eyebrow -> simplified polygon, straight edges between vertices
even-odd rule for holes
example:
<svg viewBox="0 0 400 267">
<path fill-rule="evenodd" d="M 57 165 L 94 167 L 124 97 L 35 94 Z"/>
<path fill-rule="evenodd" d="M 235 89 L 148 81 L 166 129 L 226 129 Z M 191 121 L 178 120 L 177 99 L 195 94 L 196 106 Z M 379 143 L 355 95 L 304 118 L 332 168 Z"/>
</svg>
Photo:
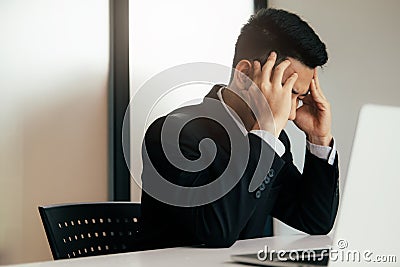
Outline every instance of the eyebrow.
<svg viewBox="0 0 400 267">
<path fill-rule="evenodd" d="M 305 94 L 299 95 L 303 97 L 304 97 L 308 95 L 310 92 L 310 90 L 308 90 Z M 297 90 L 293 89 L 292 88 L 292 93 L 298 95 L 299 93 Z"/>
</svg>

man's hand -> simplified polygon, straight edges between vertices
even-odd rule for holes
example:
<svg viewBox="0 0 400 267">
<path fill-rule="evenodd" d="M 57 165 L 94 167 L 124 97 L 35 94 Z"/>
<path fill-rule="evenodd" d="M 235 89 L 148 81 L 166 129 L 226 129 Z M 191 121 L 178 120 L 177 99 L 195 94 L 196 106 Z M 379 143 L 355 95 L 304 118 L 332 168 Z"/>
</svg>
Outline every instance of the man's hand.
<svg viewBox="0 0 400 267">
<path fill-rule="evenodd" d="M 272 71 L 276 61 L 277 55 L 274 51 L 269 56 L 262 69 L 259 61 L 254 61 L 253 82 L 258 88 L 253 87 L 249 88 L 249 92 L 251 95 L 251 90 L 261 90 L 262 94 L 267 101 L 273 116 L 275 128 L 270 117 L 265 115 L 268 111 L 259 107 L 266 106 L 259 103 L 263 100 L 258 97 L 253 97 L 254 104 L 258 109 L 258 113 L 262 116 L 256 116 L 260 119 L 254 123 L 253 130 L 263 129 L 270 132 L 277 137 L 286 125 L 290 114 L 291 106 L 291 95 L 292 89 L 298 77 L 298 73 L 293 73 L 282 86 L 282 81 L 284 72 L 291 63 L 288 59 L 279 64 L 274 70 L 272 75 Z"/>
<path fill-rule="evenodd" d="M 330 105 L 323 93 L 321 89 L 316 68 L 314 70 L 314 76 L 312 80 L 310 88 L 311 94 L 308 95 L 302 100 L 304 105 L 297 109 L 297 113 L 294 122 L 300 129 L 306 133 L 308 139 L 311 143 L 323 146 L 329 146 L 331 142 L 332 138 L 331 129 L 331 114 Z"/>
</svg>

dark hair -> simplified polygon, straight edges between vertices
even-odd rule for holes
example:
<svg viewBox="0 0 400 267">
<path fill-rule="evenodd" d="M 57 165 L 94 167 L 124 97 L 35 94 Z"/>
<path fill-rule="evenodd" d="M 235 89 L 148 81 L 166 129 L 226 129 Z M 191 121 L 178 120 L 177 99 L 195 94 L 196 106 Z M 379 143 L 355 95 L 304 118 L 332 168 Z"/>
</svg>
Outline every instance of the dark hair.
<svg viewBox="0 0 400 267">
<path fill-rule="evenodd" d="M 244 59 L 251 60 L 259 60 L 263 66 L 270 54 L 273 50 L 278 53 L 277 64 L 278 64 L 289 56 L 298 60 L 308 67 L 313 68 L 324 65 L 327 61 L 328 57 L 325 45 L 311 27 L 297 15 L 283 10 L 273 9 L 261 9 L 254 15 L 249 20 L 242 28 L 237 40 L 235 48 L 235 55 L 233 61 L 233 68 L 235 68 L 239 61 Z"/>
</svg>

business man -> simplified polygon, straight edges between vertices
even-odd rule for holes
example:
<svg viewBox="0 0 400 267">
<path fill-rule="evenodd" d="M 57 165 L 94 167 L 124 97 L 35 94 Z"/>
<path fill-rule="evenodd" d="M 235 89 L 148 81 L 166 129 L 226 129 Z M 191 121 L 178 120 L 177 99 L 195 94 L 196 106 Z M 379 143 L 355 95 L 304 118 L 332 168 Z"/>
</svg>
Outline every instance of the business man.
<svg viewBox="0 0 400 267">
<path fill-rule="evenodd" d="M 202 104 L 180 108 L 157 120 L 148 128 L 143 145 L 143 159 L 142 224 L 144 236 L 148 237 L 147 247 L 160 247 L 190 245 L 203 245 L 209 247 L 229 247 L 238 239 L 263 237 L 267 217 L 270 215 L 295 228 L 310 234 L 327 234 L 333 226 L 338 206 L 338 158 L 331 130 L 331 114 L 330 105 L 323 93 L 318 78 L 317 67 L 324 65 L 328 59 L 325 45 L 307 23 L 294 14 L 282 10 L 262 9 L 243 26 L 236 43 L 232 76 L 229 85 L 215 85 L 205 97 Z M 214 185 L 214 191 L 181 195 L 177 193 L 169 197 L 183 201 L 186 205 L 178 205 L 151 194 L 151 189 L 158 176 L 173 184 L 188 188 L 198 188 L 209 184 L 224 176 L 225 182 Z M 303 174 L 293 164 L 289 139 L 284 130 L 288 120 L 292 120 L 307 136 L 307 144 Z M 193 203 L 203 197 L 213 197 L 214 192 L 224 192 L 228 192 L 208 203 Z M 269 114 L 273 115 L 274 123 L 271 122 Z M 191 163 L 199 165 L 191 169 Z M 270 108 L 265 108 L 264 99 Z M 224 171 L 229 168 L 228 177 Z M 299 100 L 304 104 L 299 107 Z"/>
</svg>

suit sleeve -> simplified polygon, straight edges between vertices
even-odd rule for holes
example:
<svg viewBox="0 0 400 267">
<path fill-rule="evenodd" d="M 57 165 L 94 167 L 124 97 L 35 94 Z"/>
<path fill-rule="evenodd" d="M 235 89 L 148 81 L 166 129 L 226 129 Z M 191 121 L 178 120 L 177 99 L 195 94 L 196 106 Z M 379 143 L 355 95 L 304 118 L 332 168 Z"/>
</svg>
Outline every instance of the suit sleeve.
<svg viewBox="0 0 400 267">
<path fill-rule="evenodd" d="M 338 164 L 338 154 L 336 157 L 334 164 L 330 165 L 326 160 L 318 158 L 307 150 L 306 151 L 303 173 L 300 173 L 293 163 L 290 151 L 290 143 L 287 136 L 283 131 L 282 140 L 286 147 L 286 152 L 283 157 L 286 162 L 278 178 L 280 182 L 276 185 L 280 187 L 280 193 L 272 212 L 272 216 L 297 229 L 310 234 L 327 234 L 332 229 L 335 219 L 337 211 L 339 199 L 339 192 L 338 179 L 339 175 Z"/>
<path fill-rule="evenodd" d="M 259 202 L 268 198 L 270 188 L 272 183 L 268 175 L 268 170 L 261 170 L 255 171 L 258 162 L 265 162 L 271 159 L 259 157 L 261 149 L 268 150 L 266 155 L 275 157 L 270 170 L 280 173 L 279 172 L 284 162 L 277 156 L 272 153 L 272 149 L 265 143 L 255 136 L 249 134 L 249 139 L 251 146 L 250 158 L 246 170 L 236 186 L 224 196 L 213 203 L 192 209 L 192 218 L 195 225 L 196 235 L 200 241 L 209 247 L 229 247 L 238 239 L 241 232 L 256 209 Z M 256 178 L 259 174 L 264 179 L 260 187 L 265 189 L 262 191 L 258 190 L 254 192 L 249 192 L 249 185 L 251 180 Z"/>
</svg>

